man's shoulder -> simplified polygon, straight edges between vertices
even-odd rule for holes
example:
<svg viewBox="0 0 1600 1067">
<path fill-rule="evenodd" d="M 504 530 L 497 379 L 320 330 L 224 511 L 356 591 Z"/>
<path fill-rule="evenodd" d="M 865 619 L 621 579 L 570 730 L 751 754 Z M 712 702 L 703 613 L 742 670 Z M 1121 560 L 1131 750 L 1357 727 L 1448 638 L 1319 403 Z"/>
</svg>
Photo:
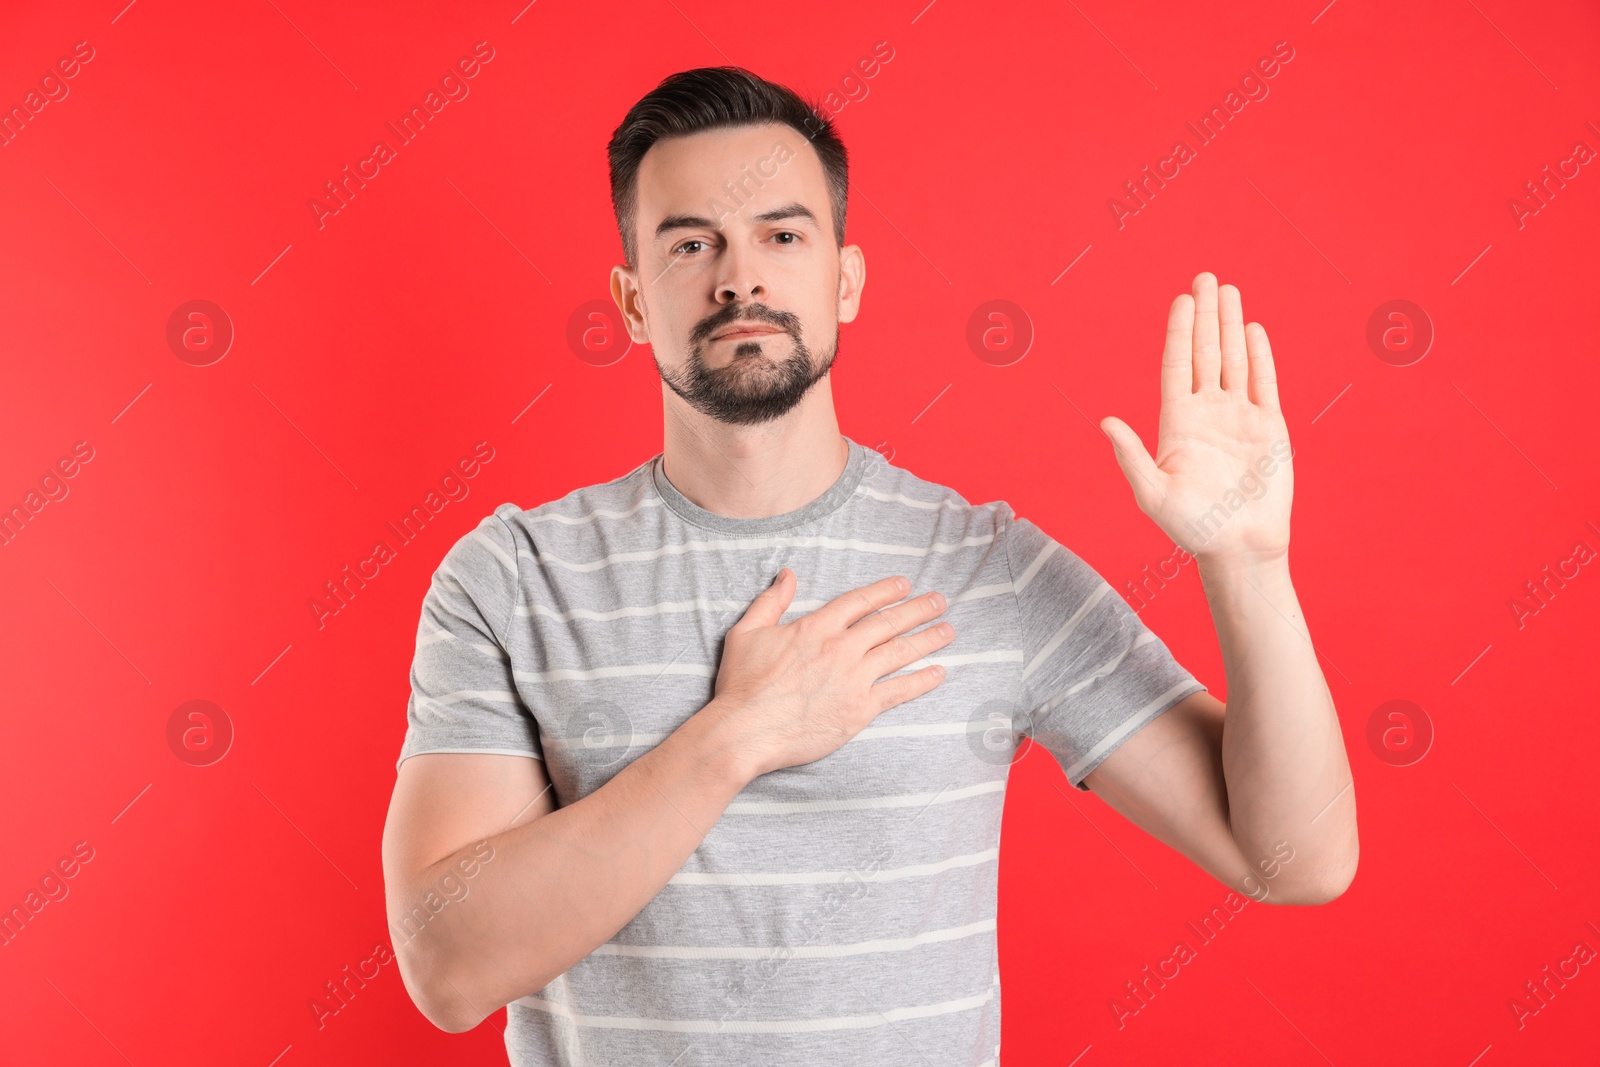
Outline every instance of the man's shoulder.
<svg viewBox="0 0 1600 1067">
<path fill-rule="evenodd" d="M 508 500 L 481 515 L 476 525 L 462 533 L 448 552 L 443 567 L 459 578 L 470 577 L 480 581 L 507 580 L 520 572 L 519 561 L 540 561 L 551 553 L 559 557 L 599 537 L 613 541 L 619 532 L 616 522 L 631 524 L 660 501 L 649 489 L 650 460 L 628 472 L 611 481 L 578 487 L 559 497 L 529 508 Z"/>
<path fill-rule="evenodd" d="M 890 513 L 898 511 L 907 518 L 918 515 L 930 520 L 937 529 L 1001 533 L 1014 514 L 1008 501 L 996 500 L 974 503 L 952 487 L 920 476 L 906 468 L 895 465 L 886 458 L 871 464 L 857 491 L 860 496 L 876 504 L 889 506 Z"/>
<path fill-rule="evenodd" d="M 532 537 L 536 534 L 548 535 L 554 531 L 592 525 L 599 520 L 628 518 L 639 514 L 641 510 L 660 505 L 659 501 L 650 490 L 650 474 L 653 457 L 613 480 L 578 487 L 557 498 L 528 508 L 513 502 L 506 502 L 493 509 L 492 514 L 511 528 Z"/>
</svg>

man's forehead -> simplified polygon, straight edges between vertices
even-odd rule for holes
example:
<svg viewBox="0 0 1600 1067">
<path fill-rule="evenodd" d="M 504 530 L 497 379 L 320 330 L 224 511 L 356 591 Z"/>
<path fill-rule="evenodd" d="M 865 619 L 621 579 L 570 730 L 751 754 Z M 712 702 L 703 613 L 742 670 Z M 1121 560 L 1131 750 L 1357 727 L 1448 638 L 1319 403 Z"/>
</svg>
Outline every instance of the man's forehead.
<svg viewBox="0 0 1600 1067">
<path fill-rule="evenodd" d="M 802 134 L 785 124 L 714 129 L 660 140 L 645 155 L 638 174 L 640 222 L 647 237 L 655 236 L 662 222 L 674 218 L 717 218 L 735 213 L 752 222 L 757 214 L 770 215 L 775 209 L 789 209 L 786 216 L 803 220 L 808 215 L 821 226 L 817 213 L 827 201 L 826 179 L 819 159 Z"/>
</svg>

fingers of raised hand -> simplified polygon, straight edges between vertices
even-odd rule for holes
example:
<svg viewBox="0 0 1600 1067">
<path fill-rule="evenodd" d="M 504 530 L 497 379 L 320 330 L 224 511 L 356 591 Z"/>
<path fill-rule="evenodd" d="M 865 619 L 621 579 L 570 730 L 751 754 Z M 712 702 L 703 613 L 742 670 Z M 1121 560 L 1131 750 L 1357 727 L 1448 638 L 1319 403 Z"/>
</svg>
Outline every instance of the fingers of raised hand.
<svg viewBox="0 0 1600 1067">
<path fill-rule="evenodd" d="M 1218 306 L 1221 353 L 1220 388 L 1229 392 L 1246 395 L 1248 382 L 1248 361 L 1244 320 L 1241 295 L 1237 287 L 1231 284 L 1224 284 L 1218 290 Z"/>
<path fill-rule="evenodd" d="M 1190 294 L 1184 293 L 1176 297 L 1170 306 L 1161 367 L 1161 396 L 1164 402 L 1178 400 L 1194 392 L 1193 346 L 1194 322 L 1194 300 Z"/>
<path fill-rule="evenodd" d="M 1269 410 L 1278 410 L 1279 404 L 1275 366 L 1270 344 L 1265 329 L 1258 323 L 1250 323 L 1246 330 L 1246 337 L 1250 366 L 1250 399 L 1255 403 Z"/>
<path fill-rule="evenodd" d="M 1219 326 L 1217 277 L 1210 272 L 1200 272 L 1193 282 L 1193 295 L 1195 302 L 1193 344 L 1194 376 L 1194 391 L 1219 385 L 1221 350 Z"/>
</svg>

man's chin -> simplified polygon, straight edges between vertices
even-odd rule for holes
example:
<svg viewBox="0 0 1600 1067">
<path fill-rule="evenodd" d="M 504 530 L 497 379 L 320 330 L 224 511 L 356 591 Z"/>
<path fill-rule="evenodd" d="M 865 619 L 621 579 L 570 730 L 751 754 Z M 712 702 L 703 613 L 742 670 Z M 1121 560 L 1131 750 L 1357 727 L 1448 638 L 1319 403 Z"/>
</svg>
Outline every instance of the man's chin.
<svg viewBox="0 0 1600 1067">
<path fill-rule="evenodd" d="M 747 391 L 752 388 L 763 392 L 767 387 L 758 383 L 770 383 L 780 379 L 782 368 L 778 362 L 759 354 L 736 357 L 735 361 L 715 372 L 715 376 L 727 387 Z"/>
</svg>

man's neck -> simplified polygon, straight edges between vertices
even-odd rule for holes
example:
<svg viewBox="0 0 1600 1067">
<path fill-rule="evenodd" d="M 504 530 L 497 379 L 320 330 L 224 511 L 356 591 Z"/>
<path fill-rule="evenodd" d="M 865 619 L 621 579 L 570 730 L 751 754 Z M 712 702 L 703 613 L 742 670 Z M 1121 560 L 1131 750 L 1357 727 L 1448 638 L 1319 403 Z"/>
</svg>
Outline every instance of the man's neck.
<svg viewBox="0 0 1600 1067">
<path fill-rule="evenodd" d="M 675 395 L 665 398 L 663 463 L 665 476 L 682 495 L 706 511 L 733 518 L 764 518 L 797 510 L 824 494 L 843 474 L 850 454 L 829 402 L 807 408 L 822 397 L 809 396 L 783 418 L 760 426 L 732 426 L 709 419 L 683 405 Z"/>
</svg>

